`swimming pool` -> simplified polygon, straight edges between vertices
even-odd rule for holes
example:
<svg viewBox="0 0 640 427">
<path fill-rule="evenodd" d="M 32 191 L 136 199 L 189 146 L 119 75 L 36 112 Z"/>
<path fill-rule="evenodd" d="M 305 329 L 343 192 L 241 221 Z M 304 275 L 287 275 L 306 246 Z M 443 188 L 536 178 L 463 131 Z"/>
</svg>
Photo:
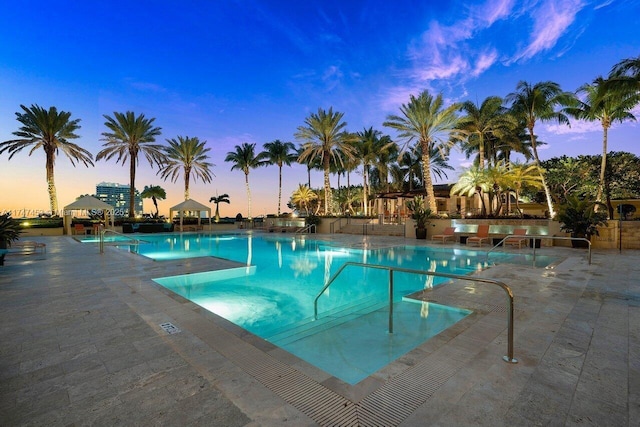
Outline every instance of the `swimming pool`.
<svg viewBox="0 0 640 427">
<path fill-rule="evenodd" d="M 408 246 L 404 245 L 375 249 L 341 247 L 325 241 L 276 236 L 188 234 L 176 235 L 148 235 L 137 249 L 139 254 L 156 260 L 177 259 L 198 256 L 214 256 L 241 262 L 243 267 L 217 271 L 153 279 L 159 284 L 249 331 L 267 340 L 350 384 L 355 384 L 470 314 L 468 310 L 408 299 L 406 295 L 440 284 L 447 279 L 432 276 L 396 273 L 393 299 L 394 333 L 388 334 L 388 272 L 352 267 L 347 268 L 318 300 L 319 318 L 314 320 L 314 299 L 327 281 L 344 263 L 350 261 L 456 274 L 466 274 L 488 266 L 485 252 L 459 249 Z M 507 255 L 497 254 L 496 259 Z"/>
</svg>

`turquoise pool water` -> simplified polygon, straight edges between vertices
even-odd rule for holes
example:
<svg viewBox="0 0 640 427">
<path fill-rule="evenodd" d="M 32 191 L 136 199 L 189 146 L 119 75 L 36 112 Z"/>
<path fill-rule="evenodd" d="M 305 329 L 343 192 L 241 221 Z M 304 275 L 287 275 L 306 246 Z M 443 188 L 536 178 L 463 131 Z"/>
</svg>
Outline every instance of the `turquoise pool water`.
<svg viewBox="0 0 640 427">
<path fill-rule="evenodd" d="M 345 262 L 350 261 L 456 274 L 466 274 L 486 267 L 486 253 L 482 251 L 407 246 L 373 249 L 339 247 L 323 241 L 275 236 L 188 234 L 179 235 L 148 235 L 138 249 L 139 254 L 158 260 L 203 256 L 215 256 L 240 262 L 246 266 L 227 270 L 153 279 L 158 283 L 214 313 L 267 340 L 350 384 L 355 384 L 454 324 L 471 313 L 467 310 L 408 299 L 407 295 L 442 283 L 447 279 L 395 272 L 393 303 L 394 333 L 388 333 L 388 271 L 348 267 L 318 300 L 319 319 L 314 320 L 314 300 L 326 282 Z M 507 255 L 495 253 L 495 259 L 504 262 Z"/>
</svg>

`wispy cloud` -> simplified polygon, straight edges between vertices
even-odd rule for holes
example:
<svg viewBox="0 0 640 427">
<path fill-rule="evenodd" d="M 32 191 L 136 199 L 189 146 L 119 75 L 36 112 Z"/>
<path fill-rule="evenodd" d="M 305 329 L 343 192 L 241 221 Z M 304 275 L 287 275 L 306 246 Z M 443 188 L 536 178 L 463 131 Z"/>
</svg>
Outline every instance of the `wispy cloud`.
<svg viewBox="0 0 640 427">
<path fill-rule="evenodd" d="M 593 132 L 602 132 L 602 127 L 599 121 L 594 121 L 590 122 L 582 120 L 572 120 L 570 127 L 566 125 L 562 124 L 553 124 L 543 126 L 544 129 L 549 133 L 557 135 L 578 134 Z"/>
<path fill-rule="evenodd" d="M 148 92 L 155 92 L 157 93 L 162 92 L 166 92 L 166 89 L 160 85 L 155 83 L 147 82 L 137 81 L 131 78 L 124 79 L 129 86 L 139 91 Z"/>
<path fill-rule="evenodd" d="M 581 0 L 547 0 L 538 4 L 530 13 L 531 17 L 534 21 L 531 33 L 532 35 L 531 40 L 525 49 L 516 55 L 513 60 L 529 59 L 541 52 L 554 47 L 560 38 L 568 29 L 575 20 L 577 14 L 585 7 L 585 3 Z"/>
</svg>

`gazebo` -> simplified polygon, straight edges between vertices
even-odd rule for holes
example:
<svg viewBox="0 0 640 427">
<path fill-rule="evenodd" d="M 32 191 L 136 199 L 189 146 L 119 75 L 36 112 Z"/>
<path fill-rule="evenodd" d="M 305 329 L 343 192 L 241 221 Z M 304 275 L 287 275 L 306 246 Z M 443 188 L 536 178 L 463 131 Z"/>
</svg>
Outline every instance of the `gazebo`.
<svg viewBox="0 0 640 427">
<path fill-rule="evenodd" d="M 170 208 L 170 213 L 169 217 L 172 221 L 175 211 L 179 215 L 179 219 L 180 231 L 183 231 L 183 224 L 184 212 L 197 212 L 198 226 L 200 226 L 201 222 L 201 212 L 207 212 L 209 220 L 209 226 L 211 226 L 211 208 L 192 199 L 188 199 Z"/>
<path fill-rule="evenodd" d="M 114 225 L 114 214 L 115 208 L 112 206 L 92 196 L 83 196 L 72 203 L 64 207 L 64 213 L 63 222 L 65 234 L 71 234 L 72 211 L 92 211 L 96 213 L 100 212 L 100 213 L 104 212 L 105 216 L 105 225 L 109 227 L 109 219 L 113 228 Z"/>
</svg>

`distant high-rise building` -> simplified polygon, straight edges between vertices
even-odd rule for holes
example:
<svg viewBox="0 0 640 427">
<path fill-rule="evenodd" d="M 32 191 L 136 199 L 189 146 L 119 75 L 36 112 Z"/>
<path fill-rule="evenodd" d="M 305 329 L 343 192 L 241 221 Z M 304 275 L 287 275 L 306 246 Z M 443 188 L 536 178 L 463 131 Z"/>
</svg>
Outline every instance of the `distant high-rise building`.
<svg viewBox="0 0 640 427">
<path fill-rule="evenodd" d="M 114 183 L 102 182 L 96 185 L 96 197 L 114 207 L 116 216 L 128 216 L 129 210 L 129 199 L 130 185 Z M 134 214 L 143 213 L 143 208 L 142 199 L 139 192 L 135 189 L 135 199 Z"/>
</svg>

